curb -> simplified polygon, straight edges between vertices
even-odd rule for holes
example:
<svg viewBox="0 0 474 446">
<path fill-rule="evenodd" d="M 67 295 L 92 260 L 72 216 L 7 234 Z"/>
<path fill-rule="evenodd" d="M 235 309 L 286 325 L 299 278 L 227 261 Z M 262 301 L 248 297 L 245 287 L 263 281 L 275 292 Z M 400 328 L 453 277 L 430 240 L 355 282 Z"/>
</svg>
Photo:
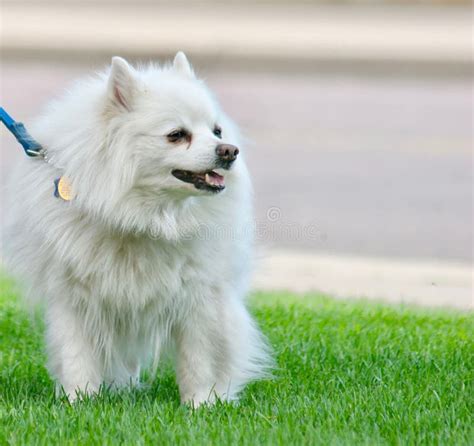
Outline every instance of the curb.
<svg viewBox="0 0 474 446">
<path fill-rule="evenodd" d="M 326 293 L 338 298 L 362 298 L 392 303 L 403 303 L 429 307 L 443 307 L 470 310 L 474 310 L 472 289 L 474 269 L 471 265 L 461 263 L 449 262 L 402 260 L 344 256 L 320 255 L 287 251 L 270 251 L 261 255 L 258 260 L 252 288 L 266 291 L 281 289 L 299 293 L 315 291 Z"/>
</svg>

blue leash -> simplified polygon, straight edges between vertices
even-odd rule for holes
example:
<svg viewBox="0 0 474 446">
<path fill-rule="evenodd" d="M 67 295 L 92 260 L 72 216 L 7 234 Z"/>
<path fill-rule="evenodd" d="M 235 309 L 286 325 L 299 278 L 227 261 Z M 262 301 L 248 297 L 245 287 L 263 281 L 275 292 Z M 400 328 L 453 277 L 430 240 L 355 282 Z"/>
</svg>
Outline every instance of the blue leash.
<svg viewBox="0 0 474 446">
<path fill-rule="evenodd" d="M 0 106 L 0 120 L 6 127 L 15 137 L 22 146 L 26 154 L 31 157 L 35 157 L 41 155 L 42 146 L 38 142 L 33 139 L 24 126 L 21 122 L 17 122 Z"/>
<path fill-rule="evenodd" d="M 0 106 L 0 120 L 15 137 L 17 141 L 21 144 L 27 156 L 32 157 L 42 156 L 47 163 L 46 153 L 40 144 L 31 137 L 22 123 L 16 121 Z M 67 178 L 62 176 L 54 180 L 54 196 L 63 200 L 68 201 L 72 200 L 75 196 L 71 188 L 71 184 Z"/>
<path fill-rule="evenodd" d="M 16 121 L 0 106 L 0 120 L 15 137 L 22 146 L 26 155 L 33 157 L 42 156 L 47 163 L 46 154 L 41 145 L 31 137 L 22 123 Z M 56 198 L 60 198 L 65 201 L 73 200 L 74 196 L 70 183 L 66 177 L 62 176 L 54 180 L 54 195 Z"/>
</svg>

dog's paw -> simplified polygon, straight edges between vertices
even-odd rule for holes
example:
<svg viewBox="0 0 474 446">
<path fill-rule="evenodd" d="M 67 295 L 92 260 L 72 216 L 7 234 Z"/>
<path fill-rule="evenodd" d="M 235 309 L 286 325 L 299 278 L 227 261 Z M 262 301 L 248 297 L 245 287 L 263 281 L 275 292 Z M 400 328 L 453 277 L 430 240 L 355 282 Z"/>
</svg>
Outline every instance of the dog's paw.
<svg viewBox="0 0 474 446">
<path fill-rule="evenodd" d="M 182 395 L 181 400 L 182 404 L 186 405 L 194 409 L 204 406 L 211 406 L 215 404 L 219 399 L 215 392 L 202 391 L 200 392 L 196 392 L 191 395 Z"/>
<path fill-rule="evenodd" d="M 89 387 L 82 388 L 78 387 L 74 387 L 64 388 L 61 384 L 56 384 L 55 391 L 56 397 L 62 399 L 66 400 L 71 404 L 90 399 L 94 397 L 99 393 L 99 389 L 93 389 Z"/>
<path fill-rule="evenodd" d="M 181 400 L 182 404 L 186 405 L 194 409 L 205 406 L 209 407 L 214 405 L 217 403 L 238 403 L 238 399 L 236 396 L 232 397 L 226 393 L 220 394 L 213 389 L 212 391 L 205 391 L 197 392 L 191 395 L 185 396 L 187 395 L 182 396 Z"/>
</svg>

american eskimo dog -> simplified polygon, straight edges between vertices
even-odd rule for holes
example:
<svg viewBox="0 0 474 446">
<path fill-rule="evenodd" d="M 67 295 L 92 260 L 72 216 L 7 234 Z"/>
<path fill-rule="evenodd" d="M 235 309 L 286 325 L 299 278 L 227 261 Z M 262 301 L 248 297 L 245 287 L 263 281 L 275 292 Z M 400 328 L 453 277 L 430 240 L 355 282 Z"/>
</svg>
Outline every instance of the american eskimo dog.
<svg viewBox="0 0 474 446">
<path fill-rule="evenodd" d="M 42 158 L 24 159 L 13 179 L 4 232 L 7 262 L 28 286 L 28 297 L 44 300 L 46 308 L 46 338 L 50 372 L 71 400 L 83 394 L 95 394 L 103 384 L 115 388 L 139 382 L 140 367 L 158 360 L 166 347 L 172 346 L 175 352 L 177 380 L 182 401 L 196 406 L 214 401 L 235 399 L 245 384 L 264 375 L 270 361 L 265 341 L 244 305 L 252 257 L 252 235 L 251 182 L 245 165 L 236 127 L 224 113 L 203 82 L 197 79 L 185 55 L 179 51 L 172 64 L 161 67 L 151 65 L 135 69 L 122 58 L 114 57 L 107 73 L 80 81 L 67 93 L 50 104 L 30 128 L 30 132 L 44 149 Z"/>
</svg>

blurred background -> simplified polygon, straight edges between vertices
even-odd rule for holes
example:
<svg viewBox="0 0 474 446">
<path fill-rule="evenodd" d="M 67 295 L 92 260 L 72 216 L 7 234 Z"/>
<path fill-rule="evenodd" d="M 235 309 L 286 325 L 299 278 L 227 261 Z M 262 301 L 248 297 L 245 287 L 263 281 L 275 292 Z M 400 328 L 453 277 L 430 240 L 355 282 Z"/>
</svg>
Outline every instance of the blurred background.
<svg viewBox="0 0 474 446">
<path fill-rule="evenodd" d="M 17 119 L 27 123 L 40 111 L 42 105 L 79 76 L 103 69 L 113 55 L 120 55 L 134 62 L 167 59 L 184 49 L 198 73 L 216 93 L 224 108 L 238 123 L 247 139 L 247 158 L 254 182 L 260 266 L 255 279 L 256 288 L 288 288 L 300 291 L 316 289 L 344 297 L 360 296 L 472 308 L 473 207 L 472 192 L 472 3 L 463 0 L 385 1 L 301 1 L 279 0 L 242 1 L 62 0 L 1 0 L 1 104 Z M 1 185 L 5 183 L 14 161 L 23 156 L 19 147 L 2 127 L 1 140 Z M 9 212 L 0 205 L 0 212 Z"/>
</svg>

